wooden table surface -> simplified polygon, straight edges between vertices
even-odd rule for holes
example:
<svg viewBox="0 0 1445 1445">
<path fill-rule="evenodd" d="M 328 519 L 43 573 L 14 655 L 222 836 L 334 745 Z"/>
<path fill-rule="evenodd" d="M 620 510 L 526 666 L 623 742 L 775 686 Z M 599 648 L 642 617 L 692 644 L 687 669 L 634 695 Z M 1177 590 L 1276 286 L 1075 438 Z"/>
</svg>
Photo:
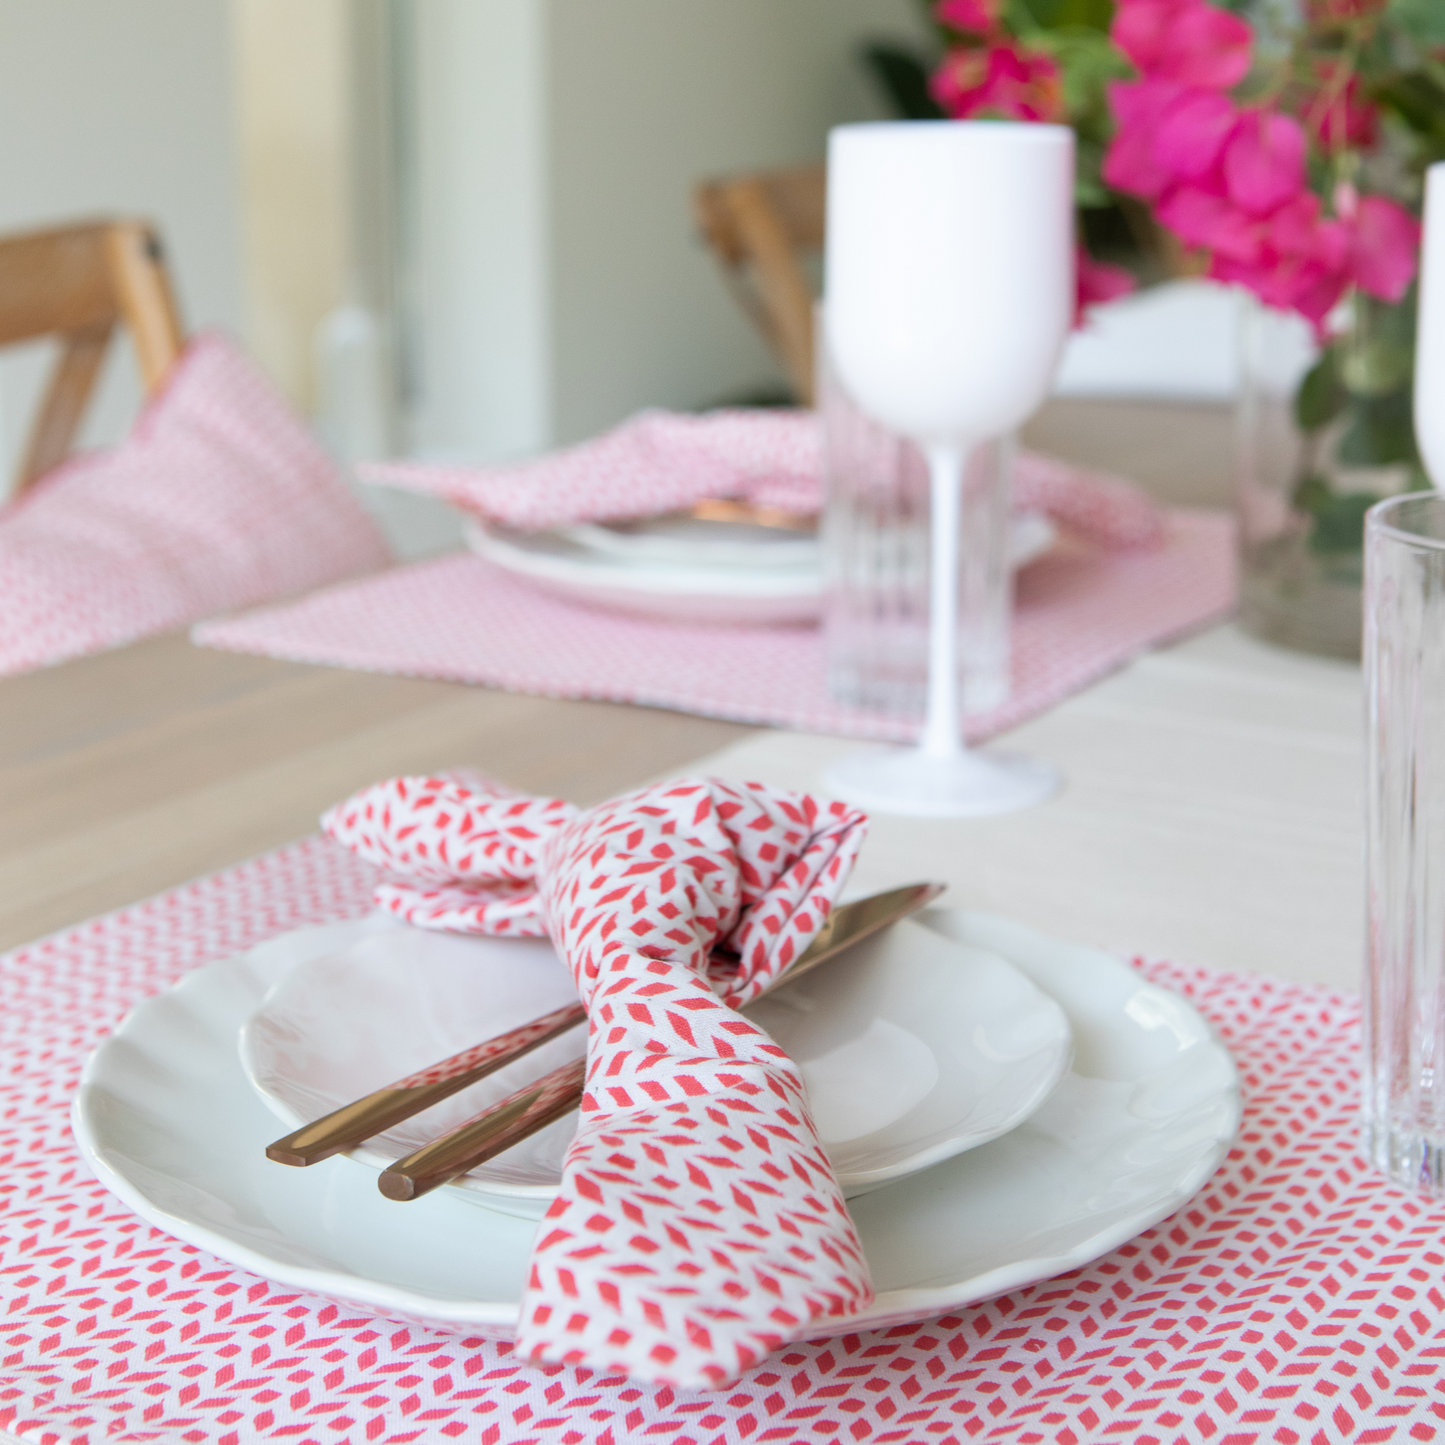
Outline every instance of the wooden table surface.
<svg viewBox="0 0 1445 1445">
<path fill-rule="evenodd" d="M 358 788 L 388 775 L 472 763 L 525 790 L 592 803 L 748 734 L 744 726 L 651 709 L 523 696 L 481 688 L 307 666 L 196 648 L 181 634 L 173 634 L 0 682 L 0 951 L 166 889 L 314 831 L 320 811 Z"/>
</svg>

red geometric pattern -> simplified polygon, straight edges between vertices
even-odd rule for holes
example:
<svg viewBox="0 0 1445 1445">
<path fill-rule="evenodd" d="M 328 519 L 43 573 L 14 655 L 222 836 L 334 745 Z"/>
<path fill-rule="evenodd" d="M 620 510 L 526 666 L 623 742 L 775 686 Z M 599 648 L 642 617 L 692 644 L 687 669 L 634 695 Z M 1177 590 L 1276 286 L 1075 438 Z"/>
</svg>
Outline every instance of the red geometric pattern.
<svg viewBox="0 0 1445 1445">
<path fill-rule="evenodd" d="M 1445 1441 L 1445 1210 L 1405 1194 L 1374 1173 L 1357 1154 L 1358 1001 L 1320 988 L 1160 964 L 1140 965 L 1150 979 L 1188 995 L 1227 1040 L 1240 1067 L 1246 1102 L 1244 1130 L 1222 1171 L 1179 1213 L 1089 1267 L 927 1323 L 785 1347 L 725 1392 L 693 1393 L 565 1366 L 527 1367 L 508 1346 L 378 1320 L 323 1298 L 284 1290 L 141 1223 L 88 1176 L 68 1132 L 67 1107 L 85 1055 L 134 1003 L 200 963 L 230 955 L 284 929 L 365 913 L 376 874 L 341 849 L 315 839 L 0 958 L 0 1428 L 45 1445 L 157 1440 L 202 1445 L 405 1445 L 456 1440 L 481 1445 L 734 1445 L 738 1441 L 820 1445 L 980 1445 L 1128 1441 L 1130 1445 L 1328 1445 Z"/>
<path fill-rule="evenodd" d="M 520 465 L 482 468 L 411 462 L 374 462 L 358 469 L 363 479 L 436 496 L 488 518 L 520 529 L 545 529 L 576 522 L 643 517 L 687 508 L 706 498 L 738 498 L 796 513 L 815 513 L 823 506 L 823 424 L 816 411 L 722 410 L 701 416 L 646 410 L 599 438 Z M 1108 549 L 1157 545 L 1164 533 L 1160 508 L 1141 490 L 1127 481 L 1022 451 L 1015 458 L 1013 494 L 1016 507 L 1043 512 L 1081 536 Z"/>
<path fill-rule="evenodd" d="M 833 1169 L 815 1132 L 799 1067 L 761 1029 L 735 1012 L 779 976 L 820 930 L 850 874 L 867 825 L 861 812 L 758 784 L 690 779 L 654 786 L 590 810 L 561 829 L 544 848 L 540 888 L 550 936 L 571 969 L 589 1016 L 587 1078 L 579 1128 L 565 1160 L 561 1185 L 539 1231 L 522 1306 L 517 1348 L 530 1360 L 599 1366 L 641 1379 L 693 1388 L 726 1384 L 784 1342 L 854 1314 L 873 1300 L 866 1262 Z M 715 949 L 737 954 L 738 968 L 722 998 L 707 978 Z"/>
<path fill-rule="evenodd" d="M 192 636 L 202 645 L 315 663 L 492 685 L 526 693 L 634 702 L 748 722 L 859 737 L 912 741 L 918 724 L 907 716 L 846 708 L 829 696 L 822 636 L 816 628 L 710 626 L 652 621 L 585 607 L 554 598 L 475 556 L 446 556 L 326 589 L 300 601 L 201 625 Z M 980 740 L 1037 714 L 1159 643 L 1230 612 L 1236 599 L 1233 521 L 1224 513 L 1170 512 L 1163 545 L 1119 552 L 1059 547 L 1019 575 L 1012 631 L 1013 691 L 1004 706 L 966 719 L 969 740 Z"/>
<path fill-rule="evenodd" d="M 559 828 L 576 817 L 579 809 L 565 801 L 520 796 L 480 774 L 464 769 L 435 776 L 393 778 L 362 790 L 324 814 L 320 824 L 328 836 L 391 875 L 377 887 L 377 905 L 422 927 L 468 933 L 543 938 L 547 932 L 537 886 L 543 846 Z"/>
<path fill-rule="evenodd" d="M 852 869 L 867 823 L 860 812 L 760 785 L 693 779 L 653 786 L 584 812 L 554 800 L 504 796 L 484 779 L 467 786 L 453 778 L 402 777 L 371 786 L 332 809 L 322 823 L 332 838 L 392 872 L 378 899 L 414 923 L 485 933 L 548 933 L 568 963 L 589 1016 L 587 1079 L 579 1128 L 533 1253 L 517 1345 L 529 1359 L 620 1370 L 631 1377 L 692 1388 L 726 1384 L 784 1342 L 855 1313 L 873 1300 L 866 1264 L 831 1165 L 814 1131 L 800 1070 L 764 1032 L 735 1012 L 780 975 L 821 928 Z M 709 976 L 715 952 L 737 955 L 738 965 L 715 983 Z M 499 885 L 508 890 L 497 907 L 488 893 Z"/>
<path fill-rule="evenodd" d="M 20 500 L 0 509 L 0 676 L 51 664 L 276 597 L 289 596 L 389 562 L 386 543 L 302 423 L 243 354 L 225 337 L 213 334 L 196 338 L 125 440 L 111 450 L 75 457 L 53 470 Z"/>
</svg>

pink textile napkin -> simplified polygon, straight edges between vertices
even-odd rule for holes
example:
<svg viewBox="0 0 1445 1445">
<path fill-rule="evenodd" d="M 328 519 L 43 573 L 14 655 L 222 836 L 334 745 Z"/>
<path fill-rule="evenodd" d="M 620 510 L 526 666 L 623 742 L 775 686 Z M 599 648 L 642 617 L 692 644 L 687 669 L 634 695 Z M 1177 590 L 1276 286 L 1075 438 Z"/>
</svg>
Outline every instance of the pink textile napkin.
<svg viewBox="0 0 1445 1445">
<path fill-rule="evenodd" d="M 584 812 L 557 800 L 503 795 L 494 785 L 454 775 L 392 779 L 364 790 L 327 813 L 322 825 L 333 838 L 394 875 L 377 895 L 382 905 L 419 925 L 471 932 L 550 935 L 571 970 L 589 1015 L 587 1078 L 579 1129 L 566 1157 L 560 1191 L 539 1230 L 521 1306 L 517 1348 L 534 1362 L 581 1364 L 689 1388 L 725 1386 L 781 1344 L 817 1333 L 823 1321 L 846 1320 L 873 1300 L 866 1260 L 831 1166 L 815 1133 L 800 1070 L 764 1032 L 736 1013 L 785 969 L 819 931 L 852 868 L 867 822 L 856 810 L 761 785 L 694 779 L 656 785 Z M 737 955 L 736 968 L 723 977 L 712 962 L 716 949 Z"/>
<path fill-rule="evenodd" d="M 595 440 L 519 465 L 484 468 L 405 462 L 370 463 L 357 469 L 362 479 L 434 495 L 503 524 L 522 529 L 544 529 L 572 523 L 642 517 L 683 509 L 707 498 L 741 498 L 757 505 L 802 513 L 816 512 L 822 505 L 823 423 L 814 411 L 768 410 L 725 410 L 699 416 L 647 410 Z M 1015 464 L 1014 503 L 1020 509 L 1042 511 L 1100 546 L 1118 548 L 1154 545 L 1164 536 L 1163 512 L 1143 491 L 1123 480 L 1022 451 Z"/>
<path fill-rule="evenodd" d="M 299 418 L 234 343 L 214 332 L 193 339 L 158 395 L 148 403 L 129 436 L 114 448 L 66 460 L 18 500 L 0 508 L 0 676 L 48 666 L 224 612 L 313 589 L 343 577 L 377 569 L 391 560 L 386 543 Z"/>
</svg>

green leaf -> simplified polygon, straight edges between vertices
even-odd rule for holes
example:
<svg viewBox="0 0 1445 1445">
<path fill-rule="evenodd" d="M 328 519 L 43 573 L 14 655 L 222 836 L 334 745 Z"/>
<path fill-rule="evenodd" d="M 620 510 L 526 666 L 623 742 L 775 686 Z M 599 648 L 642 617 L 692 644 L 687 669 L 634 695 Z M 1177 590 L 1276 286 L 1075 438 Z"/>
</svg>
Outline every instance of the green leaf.
<svg viewBox="0 0 1445 1445">
<path fill-rule="evenodd" d="M 1333 350 L 1327 349 L 1302 380 L 1295 399 L 1295 411 L 1297 423 L 1302 431 L 1312 432 L 1326 425 L 1342 412 L 1348 400 L 1348 393 L 1339 378 Z"/>
<path fill-rule="evenodd" d="M 1339 375 L 1344 385 L 1355 395 L 1368 398 L 1382 398 L 1398 391 L 1411 376 L 1413 365 L 1413 351 L 1409 345 L 1387 334 L 1377 334 L 1343 345 L 1338 364 Z"/>
<path fill-rule="evenodd" d="M 1358 552 L 1362 550 L 1365 513 L 1382 498 L 1372 493 L 1357 492 L 1330 496 L 1329 502 L 1312 509 L 1313 523 L 1309 542 L 1312 552 L 1325 555 Z"/>
<path fill-rule="evenodd" d="M 1299 512 L 1312 514 L 1329 503 L 1333 499 L 1333 494 L 1324 478 L 1318 473 L 1313 473 L 1304 477 L 1298 482 L 1291 498 L 1291 506 Z"/>
<path fill-rule="evenodd" d="M 1411 389 L 1406 388 L 1387 396 L 1357 400 L 1351 407 L 1351 421 L 1340 441 L 1337 451 L 1337 460 L 1347 466 L 1378 466 L 1415 462 L 1417 457 L 1414 435 Z"/>
<path fill-rule="evenodd" d="M 1079 26 L 1034 30 L 1025 37 L 1028 43 L 1050 54 L 1060 67 L 1065 113 L 1083 137 L 1101 145 L 1112 133 L 1106 87 L 1110 81 L 1127 77 L 1133 73 L 1129 63 L 1102 32 Z"/>
<path fill-rule="evenodd" d="M 929 92 L 929 69 L 918 55 L 890 43 L 879 42 L 866 45 L 862 51 L 862 59 L 901 119 L 927 120 L 944 118 L 945 113 Z"/>
<path fill-rule="evenodd" d="M 1389 108 L 1414 131 L 1438 144 L 1445 144 L 1445 89 L 1422 69 L 1395 73 L 1387 81 L 1372 88 L 1371 97 Z"/>
<path fill-rule="evenodd" d="M 1386 13 L 1387 22 L 1393 22 L 1419 44 L 1426 47 L 1445 45 L 1445 7 L 1437 0 L 1390 0 Z"/>
</svg>

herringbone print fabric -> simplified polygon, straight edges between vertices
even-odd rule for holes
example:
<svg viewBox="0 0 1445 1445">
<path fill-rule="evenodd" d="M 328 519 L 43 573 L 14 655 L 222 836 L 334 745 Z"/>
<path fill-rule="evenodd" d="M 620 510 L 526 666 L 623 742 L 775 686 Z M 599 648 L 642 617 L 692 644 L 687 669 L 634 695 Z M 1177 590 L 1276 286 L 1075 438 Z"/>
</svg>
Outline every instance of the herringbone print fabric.
<svg viewBox="0 0 1445 1445">
<path fill-rule="evenodd" d="M 322 591 L 302 601 L 202 625 L 192 635 L 202 645 L 307 662 L 492 685 L 527 693 L 633 702 L 755 723 L 878 739 L 913 740 L 916 719 L 843 707 L 828 695 L 823 639 L 816 628 L 717 627 L 654 622 L 579 606 L 544 594 L 477 557 L 449 555 Z M 966 719 L 969 740 L 977 741 L 1034 716 L 1157 644 L 1230 612 L 1236 599 L 1233 523 L 1224 513 L 1173 512 L 1161 547 L 1113 552 L 1063 548 L 1026 569 L 1019 578 L 1013 626 L 1013 692 L 1004 706 Z"/>
<path fill-rule="evenodd" d="M 363 479 L 437 496 L 496 521 L 524 529 L 545 529 L 569 523 L 643 517 L 687 508 L 706 498 L 740 498 L 762 506 L 807 514 L 822 508 L 824 435 L 821 417 L 813 411 L 724 410 L 701 416 L 647 410 L 596 440 L 517 466 L 482 468 L 403 462 L 373 463 L 358 469 Z M 1015 458 L 1013 500 L 1019 508 L 1041 511 L 1100 546 L 1120 548 L 1155 545 L 1164 535 L 1160 508 L 1134 484 L 1024 451 Z"/>
<path fill-rule="evenodd" d="M 727 1384 L 782 1343 L 854 1314 L 873 1300 L 866 1264 L 834 1173 L 813 1127 L 801 1073 L 765 1033 L 735 1012 L 781 974 L 821 928 L 851 871 L 866 823 L 856 810 L 757 784 L 688 779 L 647 788 L 583 813 L 555 800 L 506 797 L 452 778 L 400 777 L 364 790 L 326 815 L 327 831 L 367 860 L 413 877 L 387 881 L 381 900 L 413 922 L 487 933 L 547 933 L 567 961 L 589 1014 L 587 1079 L 579 1129 L 565 1161 L 561 1188 L 539 1231 L 522 1306 L 519 1346 L 529 1359 L 616 1369 L 635 1378 L 694 1388 Z M 715 989 L 708 972 L 718 950 L 738 956 L 736 971 Z M 535 888 L 533 917 L 518 886 Z"/>
<path fill-rule="evenodd" d="M 1134 1445 L 1404 1445 L 1445 1439 L 1445 1212 L 1401 1193 L 1373 1173 L 1356 1155 L 1357 1007 L 1355 999 L 1315 988 L 1163 964 L 1140 965 L 1149 979 L 1187 994 L 1228 1041 L 1239 1063 L 1247 1101 L 1243 1131 L 1224 1168 L 1190 1206 L 1092 1266 L 933 1322 L 785 1347 L 722 1394 L 650 1387 L 586 1368 L 525 1366 L 509 1346 L 376 1320 L 327 1299 L 284 1290 L 142 1224 L 88 1176 L 67 1130 L 68 1105 L 84 1056 L 133 1004 L 200 963 L 227 956 L 284 929 L 364 913 L 376 874 L 340 848 L 313 840 L 0 959 L 0 1428 L 43 1445 L 160 1442 L 193 1445 L 391 1445 L 453 1441 L 492 1445 L 725 1445 L 763 1441 L 799 1445 L 1088 1445 L 1117 1440 Z"/>
<path fill-rule="evenodd" d="M 185 625 L 210 615 L 294 594 L 386 564 L 390 555 L 380 535 L 299 419 L 233 343 L 214 333 L 193 340 L 160 394 L 147 405 L 130 436 L 113 449 L 71 459 L 49 474 L 19 501 L 0 509 L 0 675 L 43 666 Z"/>
</svg>

